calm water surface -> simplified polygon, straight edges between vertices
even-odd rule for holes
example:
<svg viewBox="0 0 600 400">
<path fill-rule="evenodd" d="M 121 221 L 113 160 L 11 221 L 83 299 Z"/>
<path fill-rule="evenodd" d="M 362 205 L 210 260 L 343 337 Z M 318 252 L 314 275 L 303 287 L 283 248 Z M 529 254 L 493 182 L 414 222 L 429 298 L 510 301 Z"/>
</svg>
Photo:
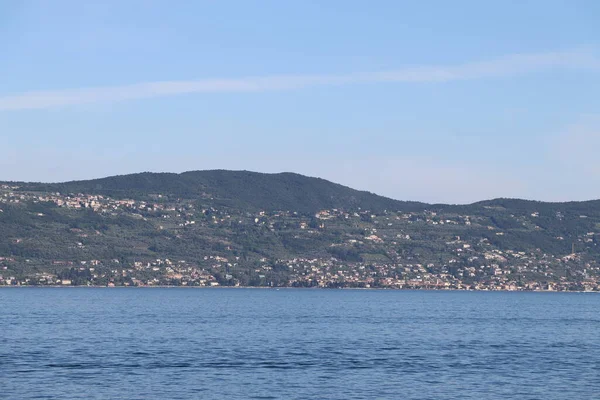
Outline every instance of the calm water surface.
<svg viewBox="0 0 600 400">
<path fill-rule="evenodd" d="M 577 293 L 498 293 L 340 290 L 164 289 L 23 288 L 0 290 L 0 398 L 13 399 L 305 399 L 309 398 L 336 399 L 600 399 L 600 295 Z"/>
</svg>

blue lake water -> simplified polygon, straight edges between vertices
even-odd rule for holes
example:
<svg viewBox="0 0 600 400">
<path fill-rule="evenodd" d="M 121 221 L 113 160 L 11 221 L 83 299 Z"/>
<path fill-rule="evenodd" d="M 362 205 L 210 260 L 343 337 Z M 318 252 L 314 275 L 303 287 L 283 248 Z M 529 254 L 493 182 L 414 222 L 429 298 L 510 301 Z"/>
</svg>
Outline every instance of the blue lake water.
<svg viewBox="0 0 600 400">
<path fill-rule="evenodd" d="M 600 294 L 336 290 L 171 289 L 17 288 L 0 290 L 0 398 L 13 399 L 317 399 L 600 399 Z"/>
</svg>

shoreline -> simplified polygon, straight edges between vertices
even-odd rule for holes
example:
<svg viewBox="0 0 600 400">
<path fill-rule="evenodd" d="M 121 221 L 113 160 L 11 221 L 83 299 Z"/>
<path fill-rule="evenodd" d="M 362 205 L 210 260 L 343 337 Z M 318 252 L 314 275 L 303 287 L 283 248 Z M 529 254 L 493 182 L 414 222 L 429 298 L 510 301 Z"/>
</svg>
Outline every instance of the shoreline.
<svg viewBox="0 0 600 400">
<path fill-rule="evenodd" d="M 313 287 L 270 287 L 248 286 L 180 286 L 167 285 L 145 286 L 115 286 L 93 285 L 80 286 L 68 285 L 0 285 L 0 289 L 15 289 L 19 288 L 38 289 L 48 288 L 55 289 L 61 288 L 74 289 L 84 289 L 88 288 L 97 289 L 206 289 L 210 290 L 219 289 L 233 289 L 278 290 L 322 290 L 326 291 L 337 290 L 385 291 L 412 291 L 435 292 L 495 292 L 518 293 L 600 293 L 600 291 L 546 290 L 492 290 L 470 289 L 425 289 L 403 288 L 335 288 Z"/>
</svg>

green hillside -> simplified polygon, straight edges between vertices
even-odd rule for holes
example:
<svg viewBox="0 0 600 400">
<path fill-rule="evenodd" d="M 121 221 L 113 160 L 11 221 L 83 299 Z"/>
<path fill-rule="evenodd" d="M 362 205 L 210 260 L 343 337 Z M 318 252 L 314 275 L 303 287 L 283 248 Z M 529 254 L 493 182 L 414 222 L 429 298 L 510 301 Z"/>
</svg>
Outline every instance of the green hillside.
<svg viewBox="0 0 600 400">
<path fill-rule="evenodd" d="M 467 205 L 449 205 L 399 201 L 356 190 L 324 180 L 290 173 L 272 174 L 218 170 L 188 172 L 180 174 L 144 173 L 54 184 L 5 182 L 0 185 L 0 284 L 62 284 L 195 285 L 260 285 L 348 287 L 509 288 L 527 289 L 550 288 L 577 290 L 596 287 L 600 271 L 600 201 L 549 203 L 511 199 L 495 199 Z"/>
<path fill-rule="evenodd" d="M 305 213 L 313 213 L 320 210 L 333 208 L 354 209 L 362 208 L 377 211 L 388 209 L 399 209 L 412 210 L 423 209 L 425 205 L 417 202 L 401 202 L 363 191 L 356 190 L 318 178 L 314 178 L 292 173 L 267 174 L 245 171 L 212 170 L 208 171 L 192 171 L 179 174 L 167 173 L 143 173 L 109 177 L 100 179 L 52 184 L 40 184 L 30 183 L 22 184 L 22 189 L 47 192 L 103 194 L 117 198 L 139 198 L 159 193 L 173 197 L 192 199 L 208 199 L 218 205 L 256 210 L 292 210 Z"/>
</svg>

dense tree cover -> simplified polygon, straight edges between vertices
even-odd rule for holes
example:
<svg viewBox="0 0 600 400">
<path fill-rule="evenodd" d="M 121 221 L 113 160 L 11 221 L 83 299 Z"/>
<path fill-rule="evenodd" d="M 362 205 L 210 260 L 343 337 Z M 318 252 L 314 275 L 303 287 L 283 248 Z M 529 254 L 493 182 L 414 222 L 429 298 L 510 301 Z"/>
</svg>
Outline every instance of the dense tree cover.
<svg viewBox="0 0 600 400">
<path fill-rule="evenodd" d="M 406 210 L 414 210 L 423 209 L 424 204 L 416 202 L 403 202 L 383 197 L 367 192 L 356 190 L 318 178 L 308 177 L 292 173 L 267 174 L 245 171 L 210 170 L 212 171 L 192 171 L 179 174 L 167 173 L 143 173 L 105 178 L 86 181 L 78 181 L 54 184 L 41 184 L 33 183 L 21 184 L 23 190 L 33 190 L 49 192 L 74 193 L 92 193 L 127 198 L 148 198 L 152 194 L 160 193 L 171 197 L 200 198 L 215 205 L 255 210 L 292 210 L 302 213 L 313 213 L 320 210 L 337 208 L 350 209 L 362 208 L 376 211 L 401 209 Z"/>
</svg>

